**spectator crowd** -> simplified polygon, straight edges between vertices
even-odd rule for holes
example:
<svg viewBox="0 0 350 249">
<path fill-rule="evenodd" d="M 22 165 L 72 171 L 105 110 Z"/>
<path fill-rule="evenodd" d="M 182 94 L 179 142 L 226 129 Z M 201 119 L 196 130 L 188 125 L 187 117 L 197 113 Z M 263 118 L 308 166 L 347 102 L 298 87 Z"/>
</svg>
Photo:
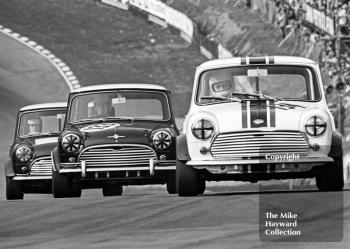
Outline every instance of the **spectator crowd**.
<svg viewBox="0 0 350 249">
<path fill-rule="evenodd" d="M 280 28 L 282 39 L 287 39 L 288 34 L 294 34 L 299 36 L 301 50 L 299 55 L 310 58 L 319 63 L 326 89 L 328 87 L 327 96 L 329 97 L 328 102 L 332 103 L 336 102 L 335 86 L 340 82 L 345 84 L 345 92 L 350 94 L 350 17 L 350 0 L 273 0 L 275 7 L 275 11 L 272 25 L 276 28 Z M 338 29 L 333 36 L 309 26 L 310 25 L 303 25 L 303 21 L 306 10 L 306 4 L 320 11 L 334 20 Z M 344 44 L 340 46 L 338 42 L 337 32 L 341 32 L 341 35 L 349 37 L 349 47 Z M 346 107 L 350 104 L 346 102 Z"/>
</svg>

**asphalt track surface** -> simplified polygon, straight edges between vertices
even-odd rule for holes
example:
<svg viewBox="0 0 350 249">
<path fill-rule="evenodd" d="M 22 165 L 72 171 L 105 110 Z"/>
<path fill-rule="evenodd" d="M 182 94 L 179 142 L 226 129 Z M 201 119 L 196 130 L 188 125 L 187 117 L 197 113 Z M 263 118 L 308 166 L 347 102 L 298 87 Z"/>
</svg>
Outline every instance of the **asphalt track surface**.
<svg viewBox="0 0 350 249">
<path fill-rule="evenodd" d="M 54 199 L 49 195 L 26 195 L 23 201 L 6 201 L 4 197 L 5 192 L 3 170 L 1 170 L 0 213 L 0 248 L 350 248 L 350 196 L 347 190 L 341 193 L 322 193 L 314 190 L 280 191 L 286 188 L 273 187 L 267 192 L 262 191 L 257 184 L 251 185 L 227 186 L 220 184 L 216 188 L 214 183 L 203 196 L 183 198 L 167 194 L 164 186 L 126 187 L 122 197 L 103 197 L 100 190 L 85 191 L 80 199 Z M 1 121 L 0 140 L 1 152 L 0 156 L 2 163 L 6 158 L 9 144 L 13 136 L 15 117 L 18 108 L 24 105 L 43 101 L 64 100 L 68 89 L 54 68 L 33 52 L 0 33 L 0 113 Z M 301 224 L 306 223 L 310 225 L 303 232 L 313 235 L 313 242 L 262 242 L 259 238 L 259 210 L 297 210 L 301 218 L 297 221 Z M 341 214 L 343 225 L 339 220 L 334 221 L 334 214 Z M 341 242 L 316 242 L 330 240 L 340 237 Z"/>
</svg>

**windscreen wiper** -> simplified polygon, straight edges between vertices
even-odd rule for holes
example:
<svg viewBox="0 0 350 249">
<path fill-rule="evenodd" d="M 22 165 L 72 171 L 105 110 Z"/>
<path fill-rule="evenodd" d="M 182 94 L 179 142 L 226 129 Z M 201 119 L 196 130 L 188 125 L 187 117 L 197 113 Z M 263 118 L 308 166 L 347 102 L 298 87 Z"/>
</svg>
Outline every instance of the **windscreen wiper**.
<svg viewBox="0 0 350 249">
<path fill-rule="evenodd" d="M 72 124 L 87 123 L 102 122 L 104 122 L 104 119 L 102 118 L 92 119 L 86 118 L 88 119 L 81 119 L 77 121 L 71 122 Z"/>
<path fill-rule="evenodd" d="M 110 117 L 103 118 L 106 120 L 114 120 L 119 121 L 123 120 L 127 121 L 131 121 L 131 125 L 133 124 L 134 120 L 134 118 L 128 117 L 114 117 L 110 116 Z"/>
<path fill-rule="evenodd" d="M 54 131 L 50 131 L 46 133 L 41 133 L 41 135 L 50 135 L 48 136 L 53 135 L 59 135 L 60 133 L 61 132 Z"/>
<path fill-rule="evenodd" d="M 271 100 L 273 100 L 275 102 L 280 101 L 284 101 L 284 98 L 280 97 L 267 95 L 260 92 L 257 93 L 261 99 L 261 97 Z"/>
<path fill-rule="evenodd" d="M 211 96 L 203 96 L 199 98 L 202 100 L 219 100 L 224 101 L 228 100 L 232 102 L 241 102 L 241 100 L 235 97 L 227 97 Z"/>
<path fill-rule="evenodd" d="M 252 93 L 247 93 L 235 92 L 230 93 L 233 95 L 239 95 L 247 97 L 253 97 L 257 98 L 261 100 L 265 99 L 272 100 L 275 102 L 279 101 L 283 101 L 284 99 L 280 97 L 271 96 L 264 94 L 260 92 Z"/>
<path fill-rule="evenodd" d="M 46 136 L 50 136 L 54 135 L 57 136 L 61 133 L 59 132 L 46 132 L 48 133 L 43 133 L 31 134 L 23 135 L 20 137 L 24 138 L 35 137 Z"/>
<path fill-rule="evenodd" d="M 299 105 L 288 103 L 278 103 L 277 105 L 284 107 L 295 108 L 296 107 L 305 108 L 307 107 Z"/>
</svg>

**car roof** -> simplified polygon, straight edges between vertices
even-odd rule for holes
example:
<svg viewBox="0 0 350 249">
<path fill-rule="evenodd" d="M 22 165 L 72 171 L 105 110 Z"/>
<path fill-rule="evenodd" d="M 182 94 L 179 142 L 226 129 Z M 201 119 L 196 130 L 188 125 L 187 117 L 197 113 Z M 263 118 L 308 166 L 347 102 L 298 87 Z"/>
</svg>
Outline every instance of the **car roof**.
<svg viewBox="0 0 350 249">
<path fill-rule="evenodd" d="M 72 93 L 77 93 L 93 91 L 102 90 L 108 90 L 127 89 L 133 89 L 152 90 L 161 90 L 165 91 L 168 90 L 164 87 L 160 85 L 154 84 L 134 83 L 120 83 L 116 84 L 109 84 L 93 85 L 79 88 L 72 91 Z"/>
<path fill-rule="evenodd" d="M 201 68 L 207 69 L 214 68 L 228 67 L 232 66 L 251 65 L 257 64 L 272 65 L 294 65 L 298 64 L 302 65 L 307 64 L 314 64 L 312 65 L 318 64 L 314 61 L 303 57 L 291 56 L 263 56 L 253 57 L 247 56 L 245 57 L 235 57 L 222 59 L 218 59 L 207 61 L 198 66 L 198 69 Z"/>
<path fill-rule="evenodd" d="M 29 105 L 25 106 L 20 109 L 20 111 L 26 111 L 33 110 L 46 109 L 61 108 L 65 108 L 67 107 L 67 103 L 65 102 L 54 102 L 50 103 L 44 103 Z"/>
</svg>

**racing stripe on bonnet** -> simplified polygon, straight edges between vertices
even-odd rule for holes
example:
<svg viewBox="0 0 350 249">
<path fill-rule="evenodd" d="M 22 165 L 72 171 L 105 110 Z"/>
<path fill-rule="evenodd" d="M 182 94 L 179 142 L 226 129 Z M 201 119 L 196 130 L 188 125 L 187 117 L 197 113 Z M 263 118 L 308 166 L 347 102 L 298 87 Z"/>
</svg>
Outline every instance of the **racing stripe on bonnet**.
<svg viewBox="0 0 350 249">
<path fill-rule="evenodd" d="M 247 101 L 243 101 L 241 102 L 242 118 L 242 128 L 247 128 Z"/>
<path fill-rule="evenodd" d="M 267 122 L 267 127 L 271 127 L 271 114 L 270 105 L 270 101 L 268 100 L 267 99 L 266 104 L 267 117 L 266 124 Z"/>
<path fill-rule="evenodd" d="M 275 107 L 275 103 L 274 101 L 270 101 L 270 105 L 269 103 L 270 109 L 270 127 L 276 127 L 276 122 L 275 124 L 276 120 Z"/>
<path fill-rule="evenodd" d="M 267 127 L 275 127 L 275 102 L 271 100 L 267 100 L 266 102 L 267 108 Z"/>
<path fill-rule="evenodd" d="M 267 126 L 267 115 L 268 117 L 267 108 L 267 102 L 265 101 L 257 100 L 259 101 L 254 101 L 251 106 L 250 115 L 251 113 L 250 126 L 252 128 L 268 127 Z"/>
<path fill-rule="evenodd" d="M 250 126 L 251 123 L 250 120 L 251 122 L 251 101 L 247 101 L 247 128 L 251 128 L 251 124 Z"/>
</svg>

